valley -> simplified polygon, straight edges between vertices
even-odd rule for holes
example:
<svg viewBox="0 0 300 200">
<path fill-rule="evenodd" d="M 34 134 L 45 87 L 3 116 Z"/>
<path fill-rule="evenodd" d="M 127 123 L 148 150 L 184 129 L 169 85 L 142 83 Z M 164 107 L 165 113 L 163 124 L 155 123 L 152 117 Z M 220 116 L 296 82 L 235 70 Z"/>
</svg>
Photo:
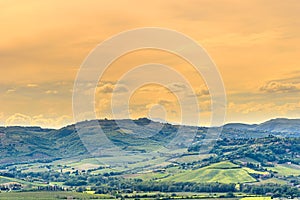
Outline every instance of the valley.
<svg viewBox="0 0 300 200">
<path fill-rule="evenodd" d="M 299 197 L 300 175 L 300 132 L 294 128 L 290 129 L 288 124 L 284 127 L 280 126 L 278 130 L 285 131 L 281 133 L 275 129 L 266 131 L 256 130 L 251 125 L 249 130 L 240 125 L 225 125 L 219 139 L 218 138 L 210 152 L 206 153 L 199 153 L 200 143 L 209 128 L 203 127 L 197 127 L 196 139 L 188 146 L 182 144 L 175 149 L 168 150 L 166 145 L 178 129 L 178 125 L 164 124 L 153 122 L 143 117 L 135 121 L 139 128 L 127 126 L 127 132 L 122 131 L 113 120 L 100 120 L 106 135 L 117 146 L 123 149 L 122 155 L 115 151 L 108 151 L 96 156 L 89 153 L 76 131 L 75 125 L 71 125 L 58 130 L 35 127 L 0 127 L 1 137 L 0 181 L 1 189 L 0 195 L 12 195 L 16 192 L 27 193 L 38 192 L 57 191 L 57 197 L 62 197 L 65 192 L 71 196 L 79 194 L 79 199 L 88 199 L 87 195 L 94 195 L 94 198 L 151 198 L 227 198 L 240 199 L 246 197 L 283 197 L 290 198 Z M 89 127 L 89 122 L 81 122 L 88 128 L 91 141 L 95 136 L 93 127 Z M 132 133 L 137 133 L 142 130 L 151 137 L 136 138 Z M 158 134 L 153 134 L 155 127 L 162 127 Z M 184 126 L 184 131 L 188 131 L 195 127 Z M 153 127 L 144 127 L 150 123 Z M 121 123 L 126 126 L 126 120 Z"/>
</svg>

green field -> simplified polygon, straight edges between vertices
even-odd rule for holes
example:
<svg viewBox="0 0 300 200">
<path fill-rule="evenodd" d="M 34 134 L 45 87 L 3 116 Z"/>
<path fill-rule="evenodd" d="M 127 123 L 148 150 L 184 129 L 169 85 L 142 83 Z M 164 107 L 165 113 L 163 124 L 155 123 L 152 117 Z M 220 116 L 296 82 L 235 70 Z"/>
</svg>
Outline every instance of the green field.
<svg viewBox="0 0 300 200">
<path fill-rule="evenodd" d="M 247 171 L 248 173 L 253 174 L 267 175 L 270 173 L 268 172 L 258 171 L 247 167 L 243 167 L 243 169 Z"/>
<path fill-rule="evenodd" d="M 40 183 L 36 182 L 32 182 L 24 181 L 19 179 L 13 178 L 8 177 L 0 176 L 0 184 L 12 182 L 16 182 L 22 184 L 22 185 L 31 187 L 32 186 L 46 186 L 47 184 Z"/>
<path fill-rule="evenodd" d="M 271 197 L 244 197 L 246 198 L 242 198 L 241 200 L 271 200 Z"/>
<path fill-rule="evenodd" d="M 161 173 L 155 173 L 151 172 L 149 173 L 145 173 L 135 174 L 131 174 L 123 176 L 125 178 L 136 178 L 146 180 L 152 180 L 161 179 L 167 176 L 167 174 Z"/>
<path fill-rule="evenodd" d="M 171 194 L 176 194 L 176 197 L 169 198 L 172 199 L 195 199 L 210 200 L 208 199 L 215 200 L 239 200 L 240 197 L 241 199 L 241 195 L 245 195 L 246 194 L 236 193 L 233 194 L 237 197 L 229 198 L 227 198 L 221 197 L 227 194 L 225 193 L 205 193 L 185 192 L 176 192 L 172 193 L 164 192 L 141 192 L 137 193 L 126 193 L 122 194 L 123 197 L 126 196 L 126 199 L 151 199 L 158 199 L 157 196 L 159 195 L 164 198 L 161 199 L 170 199 L 167 197 L 171 197 L 173 195 Z M 136 198 L 142 196 L 147 196 L 149 197 L 140 198 Z"/>
<path fill-rule="evenodd" d="M 253 170 L 249 168 L 242 168 L 235 164 L 228 161 L 222 161 L 224 162 L 215 163 L 211 165 L 201 168 L 194 170 L 181 170 L 177 168 L 179 167 L 174 167 L 169 169 L 164 172 L 151 172 L 153 171 L 143 173 L 129 174 L 122 177 L 127 178 L 139 178 L 145 180 L 156 180 L 176 182 L 195 182 L 200 183 L 209 182 L 232 183 L 239 183 L 254 182 L 257 180 L 249 175 L 249 173 L 264 174 L 268 174 L 268 172 L 261 172 Z"/>
<path fill-rule="evenodd" d="M 57 192 L 53 191 L 51 192 L 6 192 L 0 193 L 0 199 L 11 200 L 36 200 L 34 199 L 42 200 L 46 200 L 69 199 L 86 200 L 91 199 L 115 199 L 115 197 L 109 195 L 97 194 L 84 193 L 72 192 L 63 192 L 61 191 Z M 203 193 L 181 192 L 176 192 L 177 197 L 174 199 L 187 198 L 200 198 L 204 200 L 208 199 L 223 200 L 237 200 L 242 197 L 234 198 L 221 198 L 222 195 L 226 195 L 226 193 L 216 193 L 212 194 L 208 193 Z M 174 193 L 149 192 L 142 192 L 140 193 L 128 193 L 120 194 L 128 199 L 135 199 L 137 194 L 139 196 L 143 196 L 147 195 L 151 198 L 138 198 L 141 199 L 154 199 L 159 194 L 160 196 L 169 197 Z M 242 200 L 270 200 L 270 197 L 245 197 L 247 198 L 242 198 Z M 239 196 L 239 193 L 234 195 Z"/>
<path fill-rule="evenodd" d="M 229 169 L 238 168 L 239 166 L 235 164 L 228 161 L 225 161 L 221 162 L 212 164 L 209 166 L 208 167 L 208 168 L 213 169 Z"/>
<path fill-rule="evenodd" d="M 195 182 L 199 183 L 208 182 L 233 183 L 239 183 L 254 182 L 257 180 L 255 179 L 249 175 L 247 171 L 230 162 L 221 162 L 219 163 L 213 164 L 209 166 L 194 170 L 188 170 L 178 174 L 172 175 L 164 179 L 162 179 L 163 181 L 186 182 Z"/>
<path fill-rule="evenodd" d="M 0 176 L 0 184 L 8 183 L 11 182 L 15 182 L 11 180 L 13 179 L 6 177 Z"/>
<path fill-rule="evenodd" d="M 278 175 L 284 176 L 288 176 L 292 175 L 295 176 L 299 176 L 300 174 L 300 168 L 298 168 L 292 165 L 277 165 L 274 167 L 268 167 L 267 169 L 278 173 Z"/>
<path fill-rule="evenodd" d="M 83 193 L 71 192 L 20 192 L 3 192 L 5 193 L 0 193 L 0 199 L 11 200 L 35 200 L 37 199 L 42 200 L 46 200 L 65 199 L 83 199 L 81 200 L 88 199 L 107 199 L 111 197 L 110 195 L 99 195 Z"/>
<path fill-rule="evenodd" d="M 275 178 L 268 178 L 270 179 L 261 180 L 258 182 L 254 184 L 258 185 L 269 184 L 269 183 L 273 184 L 286 185 L 287 183 L 287 181 L 281 179 Z"/>
</svg>

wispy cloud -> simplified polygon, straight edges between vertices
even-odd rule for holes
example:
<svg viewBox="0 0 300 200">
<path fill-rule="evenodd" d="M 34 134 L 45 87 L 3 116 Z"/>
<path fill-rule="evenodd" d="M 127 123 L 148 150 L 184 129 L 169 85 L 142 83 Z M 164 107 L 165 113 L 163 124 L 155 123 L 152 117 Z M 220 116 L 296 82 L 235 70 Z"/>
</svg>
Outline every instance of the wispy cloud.
<svg viewBox="0 0 300 200">
<path fill-rule="evenodd" d="M 96 90 L 97 93 L 106 94 L 117 93 L 127 92 L 128 90 L 125 85 L 116 85 L 116 83 L 110 82 L 100 82 L 97 87 Z"/>
<path fill-rule="evenodd" d="M 15 113 L 7 118 L 4 125 L 9 126 L 15 125 L 20 126 L 34 126 L 51 127 L 58 128 L 62 126 L 62 124 L 66 124 L 74 122 L 73 121 L 71 116 L 64 115 L 62 116 L 55 116 L 47 117 L 41 114 L 39 115 L 31 116 L 20 113 Z"/>
<path fill-rule="evenodd" d="M 58 94 L 58 91 L 56 90 L 48 90 L 44 92 L 47 94 Z"/>
<path fill-rule="evenodd" d="M 26 85 L 27 87 L 31 88 L 38 87 L 38 84 L 36 84 L 30 83 Z"/>
<path fill-rule="evenodd" d="M 264 103 L 251 102 L 245 103 L 235 103 L 231 102 L 228 107 L 228 111 L 231 112 L 235 112 L 241 114 L 241 115 L 246 114 L 256 114 L 263 113 L 267 115 L 267 114 L 271 113 L 279 115 L 285 115 L 289 113 L 287 112 L 294 111 L 300 111 L 300 102 L 277 104 L 272 102 Z"/>
<path fill-rule="evenodd" d="M 273 81 L 271 81 L 267 83 L 260 87 L 260 91 L 268 93 L 282 93 L 299 92 L 300 90 L 300 84 L 288 83 L 279 82 Z"/>
<path fill-rule="evenodd" d="M 7 94 L 16 92 L 16 90 L 14 89 L 8 89 L 6 92 Z"/>
</svg>

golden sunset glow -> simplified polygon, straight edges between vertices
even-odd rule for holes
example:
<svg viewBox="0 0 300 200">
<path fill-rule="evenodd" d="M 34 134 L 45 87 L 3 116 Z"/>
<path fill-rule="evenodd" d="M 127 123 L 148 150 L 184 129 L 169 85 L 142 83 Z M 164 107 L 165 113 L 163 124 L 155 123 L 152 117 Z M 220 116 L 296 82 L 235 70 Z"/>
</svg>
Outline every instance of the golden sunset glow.
<svg viewBox="0 0 300 200">
<path fill-rule="evenodd" d="M 277 0 L 252 0 L 242 1 L 232 0 L 142 1 L 27 1 L 0 1 L 0 70 L 1 74 L 0 85 L 0 125 L 37 125 L 45 127 L 59 127 L 73 122 L 72 109 L 72 91 L 75 78 L 80 66 L 88 53 L 104 40 L 123 31 L 143 27 L 161 27 L 175 30 L 189 36 L 199 43 L 208 53 L 216 64 L 222 77 L 228 98 L 226 123 L 235 121 L 254 123 L 277 117 L 300 118 L 300 2 L 296 0 L 281 1 Z M 179 57 L 166 52 L 151 50 L 141 50 L 122 56 L 111 65 L 99 82 L 95 99 L 97 116 L 101 118 L 110 117 L 110 101 L 114 85 L 126 71 L 144 63 L 161 63 L 172 67 L 189 80 L 196 93 L 199 102 L 201 123 L 205 125 L 209 123 L 210 111 L 210 96 L 204 81 L 186 61 Z M 164 106 L 169 121 L 178 122 L 181 115 L 177 98 L 164 87 L 155 85 L 147 85 L 137 89 L 130 100 L 130 113 L 133 118 L 148 116 L 149 110 L 154 105 L 159 104 Z M 168 74 L 161 75 L 168 79 Z"/>
</svg>

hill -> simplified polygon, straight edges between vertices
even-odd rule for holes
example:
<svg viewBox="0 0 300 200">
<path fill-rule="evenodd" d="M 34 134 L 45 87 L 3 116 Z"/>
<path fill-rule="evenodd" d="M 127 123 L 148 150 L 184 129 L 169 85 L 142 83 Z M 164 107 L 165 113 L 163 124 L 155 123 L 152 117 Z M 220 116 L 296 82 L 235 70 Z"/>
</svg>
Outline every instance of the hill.
<svg viewBox="0 0 300 200">
<path fill-rule="evenodd" d="M 8 183 L 15 182 L 22 185 L 22 190 L 64 190 L 70 187 L 79 191 L 88 190 L 103 194 L 116 194 L 116 191 L 130 194 L 134 191 L 151 192 L 155 191 L 164 192 L 239 192 L 259 195 L 271 192 L 275 196 L 297 196 L 300 191 L 296 188 L 300 186 L 300 140 L 299 133 L 281 132 L 274 132 L 262 130 L 254 130 L 261 125 L 228 124 L 224 126 L 222 133 L 209 153 L 205 154 L 199 154 L 200 144 L 208 131 L 215 128 L 172 125 L 173 124 L 156 122 L 145 118 L 135 120 L 98 120 L 86 121 L 64 127 L 60 129 L 44 129 L 37 127 L 1 127 L 0 160 L 0 184 L 4 190 Z M 169 142 L 175 138 L 179 129 L 186 137 L 180 138 L 175 149 L 167 149 Z M 87 148 L 98 148 L 97 154 L 92 156 L 84 146 L 90 144 Z M 189 133 L 196 130 L 195 138 L 189 138 Z M 275 122 L 267 122 L 260 127 L 270 127 L 265 125 Z M 98 125 L 102 127 L 103 132 L 101 136 Z M 114 150 L 120 147 L 122 153 Z"/>
<path fill-rule="evenodd" d="M 254 182 L 257 180 L 256 179 L 249 175 L 247 171 L 244 169 L 230 162 L 226 161 L 224 162 L 216 163 L 209 166 L 193 170 L 187 170 L 181 173 L 178 173 L 174 175 L 172 175 L 164 179 L 161 180 L 163 181 L 182 182 L 194 182 L 199 183 L 212 182 L 227 183 L 225 184 L 232 183 L 239 183 Z"/>
<path fill-rule="evenodd" d="M 261 131 L 271 133 L 282 133 L 299 134 L 300 132 L 300 119 L 295 119 L 279 118 L 275 118 L 277 119 L 272 119 L 267 121 L 260 124 L 252 124 L 234 123 L 230 123 L 223 126 L 224 128 L 229 129 L 247 130 L 250 131 Z"/>
<path fill-rule="evenodd" d="M 270 120 L 258 125 L 255 129 L 256 130 L 261 130 L 271 132 L 282 132 L 299 133 L 300 131 L 300 119 L 292 119 L 280 118 L 276 118 L 278 119 L 274 119 Z"/>
<path fill-rule="evenodd" d="M 174 149 L 188 148 L 194 142 L 201 141 L 205 136 L 210 128 L 204 127 L 180 126 L 167 123 L 154 122 L 146 118 L 141 118 L 132 122 L 131 120 L 98 120 L 86 121 L 64 127 L 60 129 L 45 129 L 38 127 L 0 127 L 0 164 L 4 165 L 16 163 L 29 162 L 47 162 L 59 159 L 76 157 L 80 156 L 86 158 L 91 156 L 83 143 L 88 143 L 90 147 L 99 148 L 103 146 L 103 138 L 99 137 L 99 130 L 94 124 L 100 124 L 105 135 L 112 143 L 115 146 L 129 152 L 147 152 L 156 151 L 162 148 L 170 142 L 176 135 L 179 129 L 187 135 L 175 144 L 178 146 Z M 260 138 L 267 137 L 271 134 L 280 137 L 300 137 L 300 120 L 279 119 L 275 119 L 256 125 L 234 124 L 229 124 L 225 125 L 221 134 L 221 138 Z M 197 133 L 193 134 L 189 138 L 189 134 L 196 130 Z M 81 131 L 81 135 L 77 131 L 78 127 Z M 102 156 L 106 151 L 101 151 Z M 106 152 L 114 152 L 110 150 Z"/>
</svg>

